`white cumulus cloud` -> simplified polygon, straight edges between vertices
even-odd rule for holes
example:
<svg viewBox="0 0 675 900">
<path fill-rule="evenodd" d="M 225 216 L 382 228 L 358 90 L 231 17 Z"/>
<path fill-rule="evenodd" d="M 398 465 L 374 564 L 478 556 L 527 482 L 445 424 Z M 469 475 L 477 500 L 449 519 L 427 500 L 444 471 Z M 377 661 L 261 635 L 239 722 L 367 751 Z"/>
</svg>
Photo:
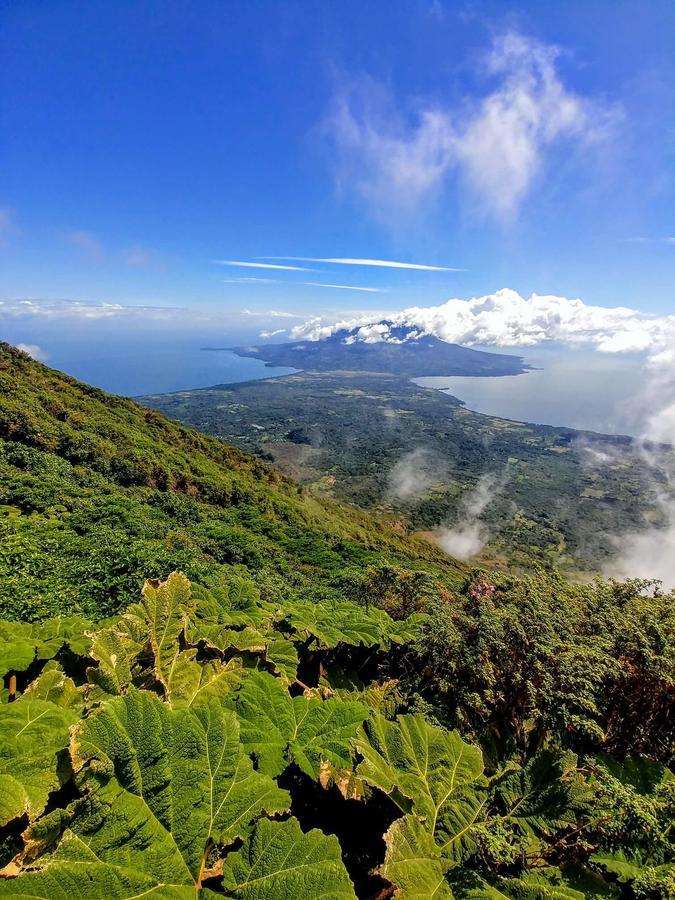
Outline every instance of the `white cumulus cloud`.
<svg viewBox="0 0 675 900">
<path fill-rule="evenodd" d="M 658 347 L 675 323 L 675 316 L 660 317 L 648 315 L 627 307 L 603 307 L 586 304 L 580 299 L 569 299 L 561 296 L 532 294 L 528 299 L 511 289 L 502 289 L 492 294 L 470 299 L 451 299 L 437 306 L 411 308 L 374 318 L 372 314 L 336 322 L 314 317 L 292 330 L 295 338 L 314 340 L 326 337 L 341 329 L 359 329 L 352 339 L 369 342 L 398 340 L 391 331 L 401 325 L 414 330 L 413 336 L 433 335 L 448 342 L 470 345 L 488 345 L 510 347 L 527 347 L 551 341 L 580 346 L 592 346 L 603 352 L 642 351 Z"/>
</svg>

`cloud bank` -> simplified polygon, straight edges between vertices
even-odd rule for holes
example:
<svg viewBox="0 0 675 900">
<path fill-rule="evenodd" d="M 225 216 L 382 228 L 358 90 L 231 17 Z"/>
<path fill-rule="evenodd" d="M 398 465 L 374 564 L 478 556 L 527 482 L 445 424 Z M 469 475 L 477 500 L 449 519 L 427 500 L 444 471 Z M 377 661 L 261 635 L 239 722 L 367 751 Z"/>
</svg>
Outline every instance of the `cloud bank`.
<svg viewBox="0 0 675 900">
<path fill-rule="evenodd" d="M 675 323 L 675 316 L 660 317 L 648 315 L 627 307 L 603 307 L 586 304 L 580 299 L 570 299 L 558 296 L 533 294 L 527 299 L 511 289 L 503 289 L 492 294 L 470 299 L 451 299 L 437 306 L 410 308 L 374 319 L 372 315 L 332 322 L 319 318 L 313 318 L 294 328 L 293 338 L 315 340 L 327 337 L 342 329 L 358 329 L 352 339 L 372 343 L 386 341 L 394 342 L 393 330 L 401 326 L 413 329 L 411 338 L 432 335 L 449 342 L 462 344 L 513 347 L 528 347 L 551 341 L 560 342 L 575 346 L 591 346 L 603 352 L 635 352 L 656 349 L 665 341 Z"/>
<path fill-rule="evenodd" d="M 418 104 L 407 117 L 381 86 L 365 81 L 340 92 L 323 127 L 337 153 L 339 187 L 355 191 L 379 218 L 388 221 L 393 212 L 409 213 L 438 196 L 452 175 L 458 177 L 486 212 L 500 220 L 512 220 L 543 166 L 548 147 L 564 144 L 568 153 L 580 151 L 605 139 L 612 131 L 618 116 L 617 110 L 567 88 L 558 71 L 559 48 L 510 31 L 496 38 L 480 70 L 493 80 L 493 89 L 482 97 L 455 107 L 437 103 Z"/>
<path fill-rule="evenodd" d="M 660 474 L 661 489 L 657 502 L 657 509 L 661 518 L 660 526 L 624 534 L 616 540 L 618 555 L 605 570 L 607 575 L 661 580 L 667 589 L 675 588 L 675 452 L 667 461 L 662 454 L 656 455 L 652 450 L 654 443 L 675 445 L 675 323 L 673 323 L 664 341 L 651 355 L 648 361 L 650 376 L 642 397 L 643 406 L 652 411 L 642 438 L 642 451 L 646 459 Z"/>
</svg>

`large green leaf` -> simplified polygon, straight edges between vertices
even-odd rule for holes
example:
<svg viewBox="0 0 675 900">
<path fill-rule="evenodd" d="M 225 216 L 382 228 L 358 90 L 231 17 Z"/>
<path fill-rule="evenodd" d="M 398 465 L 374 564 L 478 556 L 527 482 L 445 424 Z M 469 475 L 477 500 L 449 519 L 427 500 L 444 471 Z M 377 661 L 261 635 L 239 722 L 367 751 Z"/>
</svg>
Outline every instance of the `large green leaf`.
<svg viewBox="0 0 675 900">
<path fill-rule="evenodd" d="M 154 658 L 154 675 L 168 694 L 172 668 L 180 651 L 179 637 L 186 627 L 191 605 L 191 589 L 189 581 L 182 573 L 174 572 L 163 582 L 146 581 L 143 588 L 141 604 L 135 607 L 137 614 L 141 613 L 148 632 L 148 642 Z"/>
<path fill-rule="evenodd" d="M 354 900 L 356 895 L 341 858 L 340 846 L 335 836 L 327 836 L 317 829 L 303 833 L 296 819 L 291 819 L 285 822 L 273 822 L 261 820 L 248 844 L 225 859 L 223 883 L 227 896 L 244 900 Z"/>
<path fill-rule="evenodd" d="M 295 645 L 290 641 L 280 636 L 275 636 L 267 643 L 265 657 L 267 663 L 272 666 L 275 672 L 287 683 L 292 683 L 297 676 L 297 669 L 299 660 L 297 651 Z"/>
<path fill-rule="evenodd" d="M 472 829 L 480 815 L 486 795 L 481 749 L 464 742 L 458 734 L 429 724 L 422 716 L 402 715 L 392 722 L 375 713 L 364 725 L 354 744 L 363 758 L 356 773 L 367 782 L 390 795 L 404 812 L 412 812 L 423 819 L 427 830 L 435 839 L 445 857 L 456 863 L 473 843 Z"/>
<path fill-rule="evenodd" d="M 572 753 L 564 753 L 552 750 L 543 750 L 538 753 L 524 766 L 506 774 L 496 782 L 494 789 L 494 802 L 503 819 L 516 825 L 523 834 L 538 837 L 548 837 L 560 829 L 576 823 L 576 812 L 584 807 L 589 797 L 589 792 L 584 780 L 577 772 L 577 757 Z"/>
<path fill-rule="evenodd" d="M 172 668 L 168 694 L 173 707 L 189 706 L 194 708 L 208 705 L 213 699 L 221 701 L 240 685 L 245 673 L 241 658 L 234 657 L 226 662 L 215 660 L 199 663 L 194 659 L 195 651 L 184 651 L 178 655 Z"/>
<path fill-rule="evenodd" d="M 36 657 L 36 643 L 32 633 L 31 625 L 0 620 L 0 678 L 10 672 L 24 672 Z"/>
<path fill-rule="evenodd" d="M 440 850 L 420 819 L 412 815 L 406 815 L 392 824 L 385 836 L 386 852 L 384 863 L 378 872 L 397 888 L 395 896 L 401 900 L 448 900 L 454 896 L 445 877 Z"/>
<path fill-rule="evenodd" d="M 193 895 L 199 885 L 207 853 L 213 844 L 226 844 L 248 835 L 257 816 L 287 810 L 289 797 L 267 776 L 255 771 L 239 740 L 236 716 L 215 702 L 205 708 L 172 710 L 152 694 L 132 688 L 121 697 L 109 701 L 74 729 L 71 744 L 72 760 L 84 798 L 72 804 L 66 813 L 60 813 L 59 826 L 68 826 L 56 853 L 37 860 L 40 870 L 60 879 L 65 885 L 73 875 L 69 867 L 59 868 L 61 858 L 75 859 L 80 867 L 89 867 L 91 883 L 99 883 L 101 863 L 116 870 L 115 881 L 125 884 L 130 871 L 143 878 L 144 890 L 153 889 L 158 896 L 188 896 L 181 890 L 189 885 Z M 54 837 L 55 822 L 49 817 L 36 825 L 29 836 L 33 850 Z M 93 888 L 82 897 L 100 897 Z"/>
<path fill-rule="evenodd" d="M 323 647 L 331 648 L 343 643 L 356 646 L 363 645 L 369 647 L 382 643 L 382 628 L 380 616 L 368 614 L 364 608 L 347 601 L 327 603 L 315 603 L 304 601 L 293 603 L 288 609 L 286 618 L 296 632 L 304 638 L 314 637 Z"/>
<path fill-rule="evenodd" d="M 0 620 L 0 677 L 10 672 L 24 672 L 34 660 L 50 660 L 67 646 L 76 654 L 84 656 L 88 654 L 91 641 L 87 632 L 91 626 L 87 621 L 78 617 L 63 617 L 40 623 L 30 624 Z"/>
<path fill-rule="evenodd" d="M 64 673 L 54 661 L 48 663 L 43 671 L 26 689 L 23 695 L 24 699 L 37 699 L 50 701 L 58 706 L 66 707 L 81 712 L 84 702 L 82 688 L 78 688 L 73 680 Z"/>
<path fill-rule="evenodd" d="M 69 774 L 68 766 L 64 766 L 61 756 L 68 744 L 70 727 L 78 718 L 77 712 L 46 700 L 25 697 L 13 703 L 0 705 L 0 774 L 2 781 L 0 788 L 0 813 L 2 825 L 26 812 L 32 821 L 44 810 L 50 792 L 58 789 Z"/>
<path fill-rule="evenodd" d="M 253 672 L 244 682 L 233 703 L 241 724 L 241 737 L 246 750 L 256 758 L 260 771 L 274 776 L 282 772 L 288 763 L 295 762 L 307 775 L 319 779 L 322 760 L 327 760 L 336 767 L 351 767 L 351 740 L 369 711 L 359 702 L 344 702 L 336 698 L 323 701 L 317 698 L 291 697 L 282 680 L 262 672 Z"/>
<path fill-rule="evenodd" d="M 144 633 L 133 619 L 125 616 L 117 623 L 102 629 L 93 636 L 90 654 L 98 665 L 87 669 L 87 678 L 102 694 L 117 695 L 123 693 L 132 682 L 134 660 L 144 644 Z"/>
<path fill-rule="evenodd" d="M 246 579 L 235 576 L 231 576 L 220 584 L 209 588 L 196 584 L 192 586 L 192 595 L 196 602 L 190 618 L 188 629 L 188 636 L 191 643 L 195 643 L 222 628 L 242 628 L 248 626 L 254 627 L 261 626 L 271 618 L 270 610 L 260 602 L 259 592 L 253 583 Z"/>
</svg>

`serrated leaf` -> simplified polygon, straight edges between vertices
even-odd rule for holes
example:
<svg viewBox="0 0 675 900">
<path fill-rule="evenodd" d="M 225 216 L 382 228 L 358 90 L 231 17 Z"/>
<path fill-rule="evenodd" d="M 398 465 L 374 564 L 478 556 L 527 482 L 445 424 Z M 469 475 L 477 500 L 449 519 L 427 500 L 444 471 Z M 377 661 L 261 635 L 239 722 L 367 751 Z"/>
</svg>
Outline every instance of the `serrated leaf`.
<svg viewBox="0 0 675 900">
<path fill-rule="evenodd" d="M 269 612 L 259 600 L 259 593 L 253 583 L 245 579 L 230 576 L 223 584 L 209 588 L 196 584 L 192 586 L 192 593 L 196 603 L 190 618 L 188 629 L 188 638 L 191 643 L 196 643 L 205 637 L 209 629 L 217 627 L 224 628 L 259 627 L 269 619 Z"/>
<path fill-rule="evenodd" d="M 154 675 L 167 691 L 171 668 L 180 649 L 178 640 L 186 626 L 191 605 L 191 591 L 190 582 L 182 573 L 174 572 L 163 582 L 146 581 L 143 588 L 141 605 L 149 635 L 148 641 L 154 657 Z"/>
<path fill-rule="evenodd" d="M 239 656 L 224 662 L 219 660 L 200 663 L 194 661 L 194 651 L 180 654 L 173 667 L 169 689 L 172 707 L 200 707 L 208 705 L 212 700 L 221 701 L 239 687 L 246 671 Z"/>
<path fill-rule="evenodd" d="M 494 789 L 494 801 L 502 813 L 503 819 L 516 825 L 523 834 L 538 837 L 550 836 L 558 830 L 576 822 L 576 810 L 587 797 L 583 779 L 575 774 L 577 760 L 575 754 L 542 749 L 525 766 L 507 774 L 496 782 Z"/>
<path fill-rule="evenodd" d="M 356 773 L 368 783 L 389 794 L 403 812 L 412 812 L 423 819 L 427 830 L 433 836 L 445 857 L 455 863 L 473 846 L 472 829 L 480 815 L 486 796 L 481 749 L 464 742 L 458 734 L 429 724 L 421 715 L 400 715 L 394 723 L 379 714 L 373 714 L 360 731 L 354 745 L 363 758 Z"/>
<path fill-rule="evenodd" d="M 304 638 L 313 636 L 319 644 L 327 648 L 332 648 L 341 643 L 370 647 L 377 645 L 381 640 L 381 625 L 377 618 L 368 614 L 364 609 L 356 604 L 345 601 L 326 604 L 298 601 L 288 608 L 286 617 L 293 629 Z"/>
<path fill-rule="evenodd" d="M 90 654 L 99 666 L 87 668 L 87 676 L 90 682 L 98 687 L 104 694 L 121 695 L 132 682 L 132 669 L 133 663 L 143 644 L 143 640 L 132 620 L 125 616 L 116 624 L 103 629 L 93 636 Z"/>
<path fill-rule="evenodd" d="M 290 641 L 280 636 L 270 639 L 266 648 L 266 660 L 273 668 L 276 673 L 287 683 L 291 683 L 297 678 L 297 669 L 299 660 L 297 651 L 295 645 Z"/>
<path fill-rule="evenodd" d="M 646 795 L 652 794 L 658 786 L 675 778 L 672 772 L 664 765 L 641 756 L 630 756 L 620 761 L 608 755 L 599 755 L 598 760 L 609 772 L 615 778 L 623 785 L 633 787 L 639 794 Z"/>
<path fill-rule="evenodd" d="M 241 738 L 246 750 L 256 758 L 261 771 L 273 776 L 280 774 L 290 762 L 294 762 L 309 776 L 318 780 L 323 759 L 338 767 L 351 767 L 351 751 L 350 742 L 367 713 L 367 708 L 357 702 L 344 702 L 336 698 L 323 701 L 317 698 L 291 697 L 281 680 L 263 672 L 254 672 L 244 682 L 233 703 L 241 724 Z"/>
<path fill-rule="evenodd" d="M 53 703 L 58 706 L 66 707 L 81 712 L 84 704 L 82 690 L 76 686 L 73 680 L 65 675 L 58 667 L 45 669 L 24 691 L 23 698 L 45 700 Z"/>
<path fill-rule="evenodd" d="M 228 896 L 242 900 L 344 900 L 354 900 L 356 895 L 341 858 L 340 844 L 334 836 L 328 836 L 316 829 L 303 833 L 296 819 L 291 819 L 285 822 L 273 822 L 261 820 L 248 844 L 240 850 L 228 856 L 224 861 L 223 886 Z"/>
<path fill-rule="evenodd" d="M 10 672 L 25 672 L 34 660 L 51 660 L 66 645 L 77 655 L 87 656 L 90 644 L 90 639 L 85 631 L 92 626 L 86 621 L 78 617 L 68 617 L 30 624 L 0 620 L 0 677 Z"/>
<path fill-rule="evenodd" d="M 386 855 L 379 873 L 396 887 L 396 898 L 402 900 L 449 900 L 453 895 L 445 876 L 440 849 L 435 843 L 432 836 L 418 817 L 411 815 L 406 815 L 393 823 L 385 835 Z"/>
<path fill-rule="evenodd" d="M 17 623 L 0 620 L 0 677 L 12 672 L 24 672 L 36 657 L 36 646 L 31 627 L 23 623 Z"/>
<path fill-rule="evenodd" d="M 126 694 L 107 702 L 74 728 L 71 743 L 72 760 L 84 798 L 73 803 L 66 812 L 58 811 L 68 826 L 55 853 L 42 856 L 37 863 L 43 873 L 59 876 L 59 859 L 92 865 L 92 878 L 98 883 L 100 863 L 117 870 L 117 881 L 125 882 L 129 870 L 145 878 L 146 892 L 164 896 L 187 896 L 182 889 L 189 886 L 193 896 L 199 884 L 207 852 L 213 843 L 228 844 L 249 834 L 254 820 L 262 814 L 282 812 L 288 808 L 289 798 L 271 779 L 254 770 L 239 741 L 236 716 L 215 702 L 204 708 L 172 710 L 152 694 L 131 687 Z M 53 838 L 54 824 L 44 819 L 28 836 L 33 849 Z M 73 872 L 66 866 L 60 874 L 60 884 L 67 884 Z"/>
<path fill-rule="evenodd" d="M 7 793 L 3 807 L 5 818 L 3 824 L 15 817 L 15 811 L 22 807 L 32 821 L 42 812 L 47 802 L 49 793 L 59 788 L 68 774 L 61 763 L 59 756 L 68 746 L 69 728 L 78 718 L 77 712 L 44 700 L 24 697 L 14 703 L 0 706 L 0 775 L 6 776 L 2 782 Z"/>
</svg>

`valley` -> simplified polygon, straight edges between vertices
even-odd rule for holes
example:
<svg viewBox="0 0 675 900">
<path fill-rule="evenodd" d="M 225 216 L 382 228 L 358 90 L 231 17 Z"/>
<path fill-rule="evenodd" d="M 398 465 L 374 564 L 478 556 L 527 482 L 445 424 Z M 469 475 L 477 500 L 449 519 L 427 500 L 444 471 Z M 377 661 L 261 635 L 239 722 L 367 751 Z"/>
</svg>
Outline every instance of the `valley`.
<svg viewBox="0 0 675 900">
<path fill-rule="evenodd" d="M 266 460 L 320 496 L 337 498 L 375 512 L 414 531 L 428 532 L 439 526 L 454 527 L 462 517 L 464 502 L 485 475 L 495 478 L 500 485 L 482 517 L 490 534 L 481 558 L 501 564 L 561 566 L 570 570 L 590 571 L 604 564 L 614 553 L 613 535 L 642 526 L 655 518 L 655 498 L 661 486 L 659 473 L 646 464 L 630 438 L 517 422 L 471 412 L 454 398 L 396 375 L 338 371 L 301 373 L 277 378 L 141 398 L 142 402 L 179 421 L 234 444 Z M 396 481 L 404 475 L 412 480 L 411 486 L 401 488 Z"/>
</svg>

